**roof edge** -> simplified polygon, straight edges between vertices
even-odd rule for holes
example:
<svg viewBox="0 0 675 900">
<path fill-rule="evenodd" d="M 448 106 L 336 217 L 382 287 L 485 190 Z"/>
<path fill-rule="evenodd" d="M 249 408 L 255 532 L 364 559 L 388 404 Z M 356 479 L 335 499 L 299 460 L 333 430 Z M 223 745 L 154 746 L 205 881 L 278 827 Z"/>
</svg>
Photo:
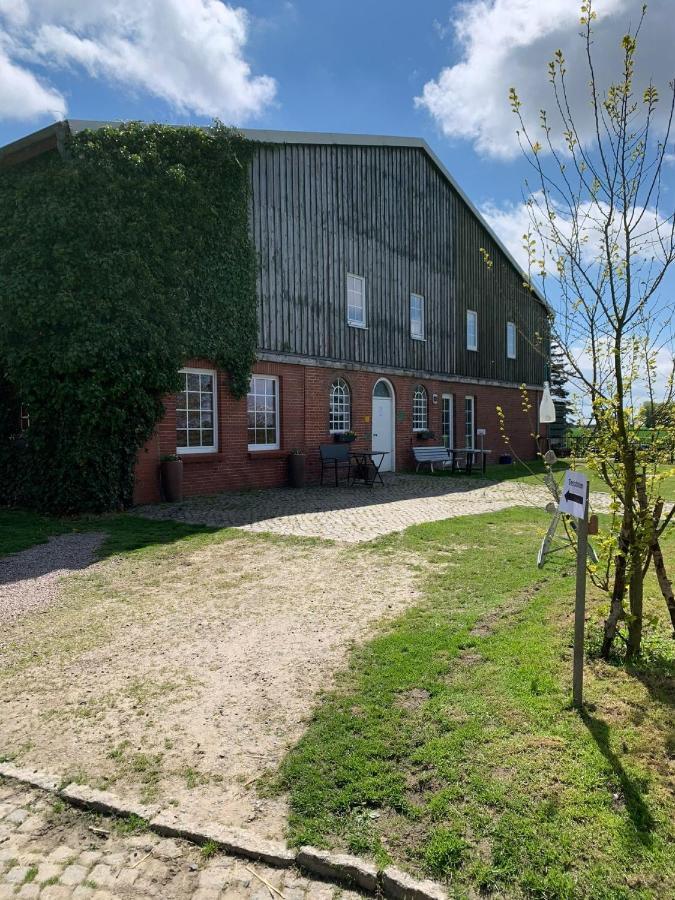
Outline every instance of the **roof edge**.
<svg viewBox="0 0 675 900">
<path fill-rule="evenodd" d="M 248 139 L 265 143 L 277 143 L 314 144 L 352 146 L 406 147 L 419 149 L 424 152 L 494 241 L 523 281 L 529 283 L 529 278 L 509 250 L 451 174 L 444 164 L 424 139 L 415 137 L 323 132 L 311 132 L 240 128 L 240 132 Z M 95 130 L 105 127 L 121 127 L 125 122 L 117 121 L 66 119 L 52 124 L 0 148 L 0 164 L 14 156 L 18 156 L 53 137 L 58 147 L 67 130 L 75 134 L 84 130 Z M 553 314 L 551 307 L 535 285 L 531 285 L 531 292 L 549 314 Z M 205 128 L 210 126 L 197 126 Z"/>
</svg>

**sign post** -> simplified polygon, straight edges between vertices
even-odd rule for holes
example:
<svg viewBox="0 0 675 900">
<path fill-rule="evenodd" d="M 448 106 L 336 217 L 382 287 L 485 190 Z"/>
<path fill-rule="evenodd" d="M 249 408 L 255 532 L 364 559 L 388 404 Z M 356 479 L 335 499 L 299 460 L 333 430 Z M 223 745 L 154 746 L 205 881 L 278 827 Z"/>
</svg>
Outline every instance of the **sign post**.
<svg viewBox="0 0 675 900">
<path fill-rule="evenodd" d="M 577 560 L 575 614 L 573 660 L 573 706 L 577 709 L 581 709 L 583 700 L 583 675 L 586 585 L 586 568 L 588 548 L 588 480 L 586 476 L 568 469 L 562 487 L 558 510 L 572 515 L 578 520 L 577 529 Z"/>
</svg>

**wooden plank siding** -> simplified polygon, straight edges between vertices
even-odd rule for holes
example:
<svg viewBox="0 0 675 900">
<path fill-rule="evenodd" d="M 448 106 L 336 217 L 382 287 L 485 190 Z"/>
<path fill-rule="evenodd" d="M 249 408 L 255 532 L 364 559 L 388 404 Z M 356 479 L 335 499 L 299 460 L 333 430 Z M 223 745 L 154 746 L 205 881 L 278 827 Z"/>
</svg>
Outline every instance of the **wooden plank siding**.
<svg viewBox="0 0 675 900">
<path fill-rule="evenodd" d="M 535 385 L 544 381 L 546 355 L 532 345 L 535 334 L 546 334 L 546 313 L 540 302 L 522 287 L 522 278 L 481 223 L 426 153 L 420 147 L 260 142 L 251 167 L 251 228 L 258 254 L 259 349 L 262 353 L 281 354 L 361 366 L 403 369 L 440 376 L 453 375 Z M 346 273 L 366 277 L 366 329 L 347 325 Z M 425 297 L 425 341 L 410 337 L 409 306 L 411 291 Z M 466 351 L 466 309 L 478 312 L 478 352 Z M 506 321 L 515 321 L 518 332 L 517 360 L 506 357 Z M 486 247 L 495 263 L 491 270 L 483 263 L 479 248 Z"/>
</svg>

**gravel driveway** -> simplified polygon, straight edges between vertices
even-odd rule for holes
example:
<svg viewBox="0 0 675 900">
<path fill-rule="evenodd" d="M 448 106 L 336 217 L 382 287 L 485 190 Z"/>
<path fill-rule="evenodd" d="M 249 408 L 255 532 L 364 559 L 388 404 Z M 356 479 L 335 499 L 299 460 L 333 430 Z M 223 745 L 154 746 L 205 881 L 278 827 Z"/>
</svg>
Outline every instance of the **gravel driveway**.
<svg viewBox="0 0 675 900">
<path fill-rule="evenodd" d="M 298 490 L 283 488 L 238 493 L 232 492 L 187 500 L 181 503 L 137 507 L 136 512 L 144 517 L 175 520 L 221 527 L 236 527 L 248 531 L 321 538 L 353 543 L 363 542 L 420 524 L 461 516 L 492 512 L 514 506 L 534 506 L 541 509 L 552 499 L 546 488 L 512 481 L 497 484 L 477 478 L 431 477 L 420 475 L 398 474 L 384 476 L 384 484 L 372 487 L 339 485 L 313 486 Z M 593 494 L 591 500 L 596 511 L 608 509 L 609 497 L 605 494 Z"/>
<path fill-rule="evenodd" d="M 58 599 L 63 577 L 85 569 L 93 563 L 96 551 L 104 538 L 104 534 L 91 532 L 51 537 L 47 543 L 40 544 L 20 552 L 0 557 L 0 622 L 8 624 L 23 615 L 44 610 Z"/>
</svg>

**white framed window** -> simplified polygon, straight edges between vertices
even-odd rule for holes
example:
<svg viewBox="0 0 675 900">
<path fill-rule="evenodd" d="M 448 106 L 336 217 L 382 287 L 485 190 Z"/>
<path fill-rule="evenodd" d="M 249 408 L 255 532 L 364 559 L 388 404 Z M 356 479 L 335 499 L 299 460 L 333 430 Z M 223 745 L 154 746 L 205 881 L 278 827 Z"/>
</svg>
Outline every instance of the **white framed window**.
<svg viewBox="0 0 675 900">
<path fill-rule="evenodd" d="M 477 313 L 472 310 L 467 310 L 466 317 L 466 345 L 468 350 L 476 351 L 478 348 Z"/>
<path fill-rule="evenodd" d="M 468 449 L 475 449 L 475 398 L 472 396 L 465 396 L 465 447 Z"/>
<path fill-rule="evenodd" d="M 181 379 L 181 389 L 176 397 L 176 453 L 183 454 L 213 452 L 217 450 L 217 416 L 216 387 L 217 379 L 215 371 L 195 368 L 184 368 L 179 371 Z"/>
<path fill-rule="evenodd" d="M 412 338 L 416 339 L 423 340 L 425 336 L 425 301 L 423 296 L 411 292 L 410 299 L 410 333 Z"/>
<path fill-rule="evenodd" d="M 365 277 L 347 273 L 347 320 L 349 325 L 360 327 L 366 327 L 365 290 Z"/>
<path fill-rule="evenodd" d="M 506 345 L 507 357 L 510 359 L 516 359 L 516 327 L 514 322 L 506 322 Z"/>
<path fill-rule="evenodd" d="M 332 384 L 330 390 L 329 415 L 329 429 L 331 433 L 342 433 L 350 430 L 351 426 L 351 397 L 349 385 L 344 379 L 338 378 Z"/>
<path fill-rule="evenodd" d="M 413 393 L 412 416 L 412 429 L 414 432 L 426 430 L 428 427 L 428 397 L 426 389 L 421 385 L 417 385 Z"/>
<path fill-rule="evenodd" d="M 278 449 L 280 445 L 279 434 L 279 381 L 275 376 L 265 376 L 255 375 L 251 377 L 247 401 L 248 435 L 248 450 L 257 450 Z"/>
</svg>

